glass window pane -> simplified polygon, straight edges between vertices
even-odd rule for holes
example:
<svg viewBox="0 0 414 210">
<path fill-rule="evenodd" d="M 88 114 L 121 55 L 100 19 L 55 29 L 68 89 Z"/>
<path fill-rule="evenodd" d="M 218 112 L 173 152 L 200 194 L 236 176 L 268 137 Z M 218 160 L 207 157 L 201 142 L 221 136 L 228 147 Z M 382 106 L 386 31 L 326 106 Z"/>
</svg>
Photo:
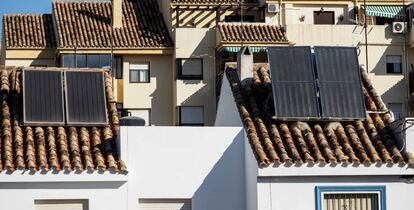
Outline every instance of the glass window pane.
<svg viewBox="0 0 414 210">
<path fill-rule="evenodd" d="M 100 56 L 98 55 L 87 55 L 87 66 L 90 68 L 100 68 Z"/>
<path fill-rule="evenodd" d="M 111 55 L 101 55 L 100 58 L 100 67 L 103 68 L 111 68 Z"/>
<path fill-rule="evenodd" d="M 66 55 L 62 55 L 62 67 L 73 68 L 75 67 L 74 62 L 74 55 L 72 54 L 64 54 Z"/>
<path fill-rule="evenodd" d="M 139 70 L 149 70 L 149 64 L 147 63 L 143 63 L 141 64 L 130 64 L 130 69 Z"/>
<path fill-rule="evenodd" d="M 183 59 L 181 60 L 182 70 L 182 75 L 197 76 L 202 75 L 202 59 Z"/>
<path fill-rule="evenodd" d="M 135 70 L 130 70 L 130 81 L 133 82 L 139 82 L 139 71 Z"/>
<path fill-rule="evenodd" d="M 116 79 L 122 79 L 123 75 L 123 66 L 122 57 L 116 57 L 114 58 L 115 63 L 114 68 L 115 66 L 115 75 Z"/>
<path fill-rule="evenodd" d="M 148 76 L 149 71 L 147 70 L 139 70 L 139 74 L 140 82 L 149 82 L 149 74 Z"/>
<path fill-rule="evenodd" d="M 76 55 L 77 68 L 84 68 L 88 67 L 86 65 L 86 55 Z"/>
<path fill-rule="evenodd" d="M 204 114 L 203 107 L 199 106 L 182 106 L 180 109 L 180 123 L 185 125 L 186 124 L 200 125 L 204 124 Z"/>
</svg>

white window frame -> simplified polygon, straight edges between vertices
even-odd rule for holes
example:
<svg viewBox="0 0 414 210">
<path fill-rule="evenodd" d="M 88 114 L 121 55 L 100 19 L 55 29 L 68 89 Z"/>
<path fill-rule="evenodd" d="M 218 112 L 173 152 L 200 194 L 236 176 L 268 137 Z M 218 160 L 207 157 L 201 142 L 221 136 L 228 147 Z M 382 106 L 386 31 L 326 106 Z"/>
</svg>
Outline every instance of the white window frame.
<svg viewBox="0 0 414 210">
<path fill-rule="evenodd" d="M 135 63 L 130 63 L 129 68 L 129 82 L 132 83 L 150 83 L 151 79 L 150 62 L 139 62 Z M 138 74 L 138 80 L 132 80 L 132 72 L 135 72 L 135 70 Z M 141 72 L 147 72 L 147 78 L 141 78 L 140 75 Z M 147 68 L 143 68 L 143 66 L 147 66 Z"/>
</svg>

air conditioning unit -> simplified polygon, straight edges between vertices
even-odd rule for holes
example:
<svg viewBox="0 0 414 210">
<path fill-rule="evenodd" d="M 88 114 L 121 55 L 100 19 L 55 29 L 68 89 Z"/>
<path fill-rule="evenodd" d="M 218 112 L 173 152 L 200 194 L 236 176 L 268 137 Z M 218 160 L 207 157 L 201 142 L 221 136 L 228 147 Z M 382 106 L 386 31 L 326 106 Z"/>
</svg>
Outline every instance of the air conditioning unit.
<svg viewBox="0 0 414 210">
<path fill-rule="evenodd" d="M 275 3 L 270 3 L 268 4 L 267 5 L 267 9 L 268 13 L 276 13 L 280 12 L 280 8 L 279 4 Z"/>
<path fill-rule="evenodd" d="M 393 22 L 392 27 L 392 32 L 396 34 L 402 34 L 406 32 L 407 24 L 406 22 Z"/>
</svg>

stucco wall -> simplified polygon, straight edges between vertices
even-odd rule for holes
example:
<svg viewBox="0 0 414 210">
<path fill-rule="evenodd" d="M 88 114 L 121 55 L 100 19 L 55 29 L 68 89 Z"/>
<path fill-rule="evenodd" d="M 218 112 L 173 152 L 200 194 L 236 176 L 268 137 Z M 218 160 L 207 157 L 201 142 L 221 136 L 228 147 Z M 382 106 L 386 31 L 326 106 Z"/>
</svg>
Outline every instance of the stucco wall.
<svg viewBox="0 0 414 210">
<path fill-rule="evenodd" d="M 126 55 L 122 57 L 124 62 L 123 71 L 123 93 L 124 109 L 151 109 L 151 124 L 159 126 L 174 125 L 173 118 L 173 113 L 174 109 L 173 102 L 173 80 L 172 55 Z M 130 83 L 129 72 L 129 67 L 131 63 L 138 63 L 141 62 L 150 62 L 150 83 Z"/>
<path fill-rule="evenodd" d="M 2 63 L 7 66 L 21 66 L 26 67 L 34 65 L 45 65 L 48 67 L 55 67 L 57 63 L 56 64 L 55 55 L 55 50 L 51 49 L 47 50 L 17 50 L 19 49 L 13 50 L 8 50 L 2 49 Z"/>
<path fill-rule="evenodd" d="M 204 106 L 204 117 L 205 125 L 213 125 L 214 123 L 216 105 L 215 90 L 215 29 L 199 28 L 177 28 L 175 31 L 175 41 L 176 45 L 175 58 L 203 58 L 203 80 L 176 80 L 176 102 L 177 106 L 195 106 L 200 105 Z"/>
<path fill-rule="evenodd" d="M 401 210 L 412 210 L 412 196 L 414 192 L 414 184 L 406 184 L 397 176 L 369 177 L 345 177 L 338 176 L 334 177 L 265 177 L 259 178 L 258 187 L 258 209 L 263 210 L 282 210 L 315 209 L 315 186 L 386 186 L 386 195 L 387 209 L 392 210 L 396 209 Z"/>
<path fill-rule="evenodd" d="M 192 199 L 193 210 L 245 210 L 244 143 L 243 139 L 244 133 L 241 128 L 230 127 L 224 128 L 156 127 L 121 127 L 121 148 L 128 148 L 128 154 L 122 153 L 123 160 L 126 160 L 130 172 L 129 174 L 128 191 L 129 195 L 128 200 L 129 209 L 137 209 L 138 199 L 143 198 L 177 198 Z"/>
<path fill-rule="evenodd" d="M 333 5 L 325 4 L 284 4 L 285 12 L 284 19 L 285 17 L 285 24 L 314 24 L 314 11 L 320 11 L 322 7 L 324 11 L 334 11 L 334 20 L 336 24 L 343 24 L 348 22 L 349 17 L 349 10 L 353 8 L 353 4 L 351 2 L 348 4 L 337 4 Z M 342 14 L 344 20 L 339 20 L 339 18 Z M 299 18 L 304 17 L 302 22 Z"/>
</svg>

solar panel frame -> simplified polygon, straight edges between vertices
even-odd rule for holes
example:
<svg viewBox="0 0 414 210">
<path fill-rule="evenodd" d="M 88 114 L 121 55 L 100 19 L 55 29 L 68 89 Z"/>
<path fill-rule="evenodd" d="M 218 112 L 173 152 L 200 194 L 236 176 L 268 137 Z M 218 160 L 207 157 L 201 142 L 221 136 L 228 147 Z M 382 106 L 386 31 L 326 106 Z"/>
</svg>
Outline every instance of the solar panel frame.
<svg viewBox="0 0 414 210">
<path fill-rule="evenodd" d="M 63 72 L 60 70 L 45 70 L 27 69 L 22 70 L 23 102 L 23 124 L 29 126 L 35 126 L 39 125 L 46 126 L 60 126 L 65 125 L 65 115 L 63 85 Z M 31 81 L 28 77 L 31 73 L 43 74 L 44 75 L 37 78 L 30 78 L 33 79 L 49 79 L 49 81 L 41 81 L 34 87 L 27 83 Z M 46 74 L 55 74 L 59 78 L 54 78 L 58 84 L 52 84 L 51 77 L 45 77 Z M 38 115 L 38 117 L 32 116 L 33 117 L 28 116 L 30 111 L 38 111 L 42 113 L 33 113 L 34 115 Z M 38 90 L 47 87 L 44 85 L 49 85 L 49 88 L 42 90 Z M 29 98 L 30 96 L 32 101 L 37 104 L 30 103 Z M 54 115 L 56 120 L 50 119 Z M 39 106 L 41 106 L 43 110 L 39 110 Z M 41 93 L 36 93 L 36 91 L 41 91 Z M 39 118 L 37 119 L 29 119 L 31 118 Z M 42 92 L 47 92 L 43 95 Z M 54 98 L 57 101 L 53 101 Z M 46 105 L 50 105 L 45 108 Z M 34 106 L 35 108 L 29 106 Z M 60 117 L 58 116 L 60 112 Z M 44 119 L 48 117 L 49 119 Z M 53 88 L 50 86 L 51 84 Z M 55 111 L 55 113 L 51 112 Z"/>
<path fill-rule="evenodd" d="M 108 124 L 107 101 L 105 87 L 105 80 L 104 71 L 96 70 L 81 71 L 77 70 L 69 70 L 65 71 L 65 89 L 66 95 L 65 93 L 66 115 L 66 121 L 67 125 L 76 126 L 104 126 L 108 125 Z M 71 103 L 70 98 L 73 97 L 70 92 L 69 90 L 71 86 L 70 82 L 71 82 L 69 78 L 67 77 L 72 73 L 79 73 L 81 74 L 86 73 L 84 74 L 93 73 L 99 73 L 102 78 L 102 87 L 101 85 L 103 105 L 100 108 L 101 114 L 105 115 L 104 119 L 101 120 L 103 121 L 89 121 L 73 120 L 73 114 L 75 114 L 70 111 L 75 111 L 79 112 L 81 110 L 77 110 L 72 107 L 71 108 Z M 78 88 L 82 88 L 81 85 L 75 85 L 74 87 Z M 85 111 L 83 114 L 79 114 L 78 116 L 82 116 L 85 115 Z M 85 110 L 85 103 L 83 103 L 83 107 Z M 73 103 L 79 103 L 79 101 Z M 94 114 L 98 114 L 100 113 L 96 113 Z M 92 110 L 96 111 L 95 109 Z M 97 88 L 99 88 L 98 85 Z M 90 114 L 90 112 L 87 113 Z"/>
<path fill-rule="evenodd" d="M 316 69 L 318 81 L 322 119 L 349 120 L 359 119 L 363 120 L 367 118 L 365 106 L 365 101 L 362 89 L 362 81 L 356 48 L 352 47 L 327 47 L 323 46 L 314 48 Z"/>
<path fill-rule="evenodd" d="M 268 48 L 268 52 L 269 70 L 272 81 L 273 96 L 275 109 L 275 115 L 276 119 L 292 121 L 303 120 L 320 119 L 321 116 L 319 103 L 317 95 L 317 88 L 315 76 L 313 60 L 310 46 L 295 46 L 293 47 L 272 47 Z"/>
</svg>

